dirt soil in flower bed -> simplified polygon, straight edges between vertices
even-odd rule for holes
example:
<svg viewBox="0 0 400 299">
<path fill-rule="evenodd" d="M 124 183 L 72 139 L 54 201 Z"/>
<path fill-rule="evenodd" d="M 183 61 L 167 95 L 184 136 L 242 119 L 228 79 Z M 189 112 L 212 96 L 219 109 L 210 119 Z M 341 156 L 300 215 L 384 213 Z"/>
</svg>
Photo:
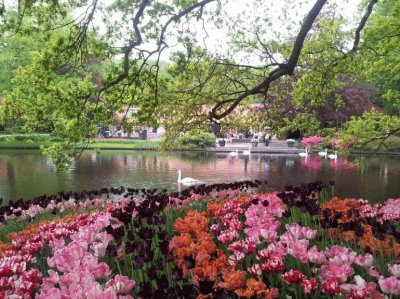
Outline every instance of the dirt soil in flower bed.
<svg viewBox="0 0 400 299">
<path fill-rule="evenodd" d="M 390 199 L 384 203 L 372 205 L 364 200 L 329 198 L 322 183 L 317 182 L 297 187 L 287 187 L 284 192 L 254 193 L 253 189 L 263 182 L 247 182 L 191 187 L 181 193 L 131 188 L 107 188 L 79 193 L 61 193 L 51 196 L 42 196 L 30 201 L 16 201 L 0 208 L 1 237 L 0 248 L 0 298 L 199 298 L 379 298 L 398 298 L 400 294 L 400 265 L 397 264 L 400 252 L 400 199 Z M 107 199 L 111 195 L 119 195 L 117 199 Z"/>
</svg>

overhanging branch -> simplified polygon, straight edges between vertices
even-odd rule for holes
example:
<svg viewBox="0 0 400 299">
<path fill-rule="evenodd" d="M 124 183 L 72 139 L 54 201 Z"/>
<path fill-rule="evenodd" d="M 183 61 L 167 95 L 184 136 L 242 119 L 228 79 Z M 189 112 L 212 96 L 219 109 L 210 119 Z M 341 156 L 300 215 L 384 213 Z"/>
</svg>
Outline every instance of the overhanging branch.
<svg viewBox="0 0 400 299">
<path fill-rule="evenodd" d="M 366 12 L 363 16 L 355 32 L 355 37 L 353 46 L 350 52 L 352 52 L 356 51 L 360 41 L 361 33 L 361 32 L 365 26 L 368 19 L 372 12 L 373 6 L 379 1 L 377 0 L 371 0 L 368 5 L 367 8 Z"/>
<path fill-rule="evenodd" d="M 270 83 L 285 75 L 292 75 L 296 66 L 298 60 L 303 47 L 304 41 L 314 22 L 327 0 L 317 0 L 312 8 L 309 12 L 297 36 L 290 56 L 287 63 L 280 65 L 270 73 L 268 77 L 264 79 L 261 83 L 237 97 L 236 99 L 227 99 L 215 105 L 213 109 L 209 112 L 209 116 L 212 121 L 222 119 L 231 113 L 239 104 L 243 100 L 248 97 L 259 93 L 262 91 L 267 92 Z M 222 113 L 218 113 L 226 103 L 231 103 L 229 107 L 225 109 Z"/>
</svg>

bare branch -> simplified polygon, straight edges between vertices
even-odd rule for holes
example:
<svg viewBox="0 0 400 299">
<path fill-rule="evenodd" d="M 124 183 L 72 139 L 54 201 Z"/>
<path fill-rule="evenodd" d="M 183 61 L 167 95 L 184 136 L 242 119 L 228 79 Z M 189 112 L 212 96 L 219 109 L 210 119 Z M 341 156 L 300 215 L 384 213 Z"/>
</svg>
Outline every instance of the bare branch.
<svg viewBox="0 0 400 299">
<path fill-rule="evenodd" d="M 279 64 L 272 54 L 270 52 L 266 44 L 263 42 L 262 41 L 258 33 L 255 33 L 257 39 L 260 44 L 264 50 L 265 54 L 268 56 L 265 56 L 276 65 L 278 65 Z"/>
<path fill-rule="evenodd" d="M 241 68 L 251 69 L 260 70 L 264 70 L 269 67 L 274 66 L 278 66 L 281 64 L 277 63 L 273 63 L 266 65 L 257 67 L 257 66 L 241 64 L 232 63 L 228 62 L 220 61 L 216 64 L 222 65 L 234 67 Z"/>
<path fill-rule="evenodd" d="M 165 33 L 169 25 L 173 22 L 177 23 L 182 17 L 187 15 L 191 12 L 197 8 L 200 8 L 200 14 L 199 12 L 198 19 L 199 19 L 203 11 L 204 6 L 209 3 L 215 1 L 213 0 L 204 0 L 199 2 L 195 3 L 184 10 L 181 11 L 177 14 L 173 16 L 166 22 L 161 30 L 160 36 L 158 44 L 158 49 L 160 49 L 162 44 L 164 43 L 165 35 Z"/>
</svg>

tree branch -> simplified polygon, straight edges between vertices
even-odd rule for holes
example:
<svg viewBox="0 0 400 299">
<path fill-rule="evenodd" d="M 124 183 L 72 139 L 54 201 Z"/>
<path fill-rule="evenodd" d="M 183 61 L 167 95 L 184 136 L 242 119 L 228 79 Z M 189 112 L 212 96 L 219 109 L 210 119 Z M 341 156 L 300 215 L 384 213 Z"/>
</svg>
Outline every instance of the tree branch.
<svg viewBox="0 0 400 299">
<path fill-rule="evenodd" d="M 257 94 L 262 90 L 267 91 L 269 87 L 270 83 L 285 75 L 292 75 L 303 47 L 304 41 L 316 18 L 325 4 L 327 0 L 317 0 L 305 20 L 297 36 L 290 56 L 287 63 L 281 65 L 270 73 L 268 77 L 264 79 L 261 83 L 237 97 L 236 99 L 229 99 L 216 104 L 213 109 L 209 113 L 209 118 L 213 121 L 222 119 L 228 115 L 238 106 L 241 101 L 249 96 Z M 217 112 L 221 109 L 223 105 L 228 103 L 232 103 L 225 111 L 219 114 Z"/>
<path fill-rule="evenodd" d="M 399 132 L 400 132 L 400 128 L 397 128 L 390 131 L 386 134 L 382 136 L 372 137 L 374 138 L 370 138 L 366 141 L 359 144 L 363 146 L 364 146 L 372 142 L 380 140 L 380 142 L 378 146 L 375 151 L 376 152 L 379 150 L 387 139 L 392 136 Z"/>
<path fill-rule="evenodd" d="M 204 0 L 199 2 L 198 2 L 181 11 L 177 14 L 173 16 L 166 22 L 161 30 L 160 36 L 158 44 L 158 49 L 160 49 L 162 44 L 164 43 L 165 35 L 165 33 L 169 25 L 173 22 L 177 23 L 183 16 L 185 16 L 197 8 L 200 8 L 200 13 L 198 17 L 198 19 L 199 19 L 203 11 L 204 6 L 209 3 L 215 1 L 213 0 Z"/>
<path fill-rule="evenodd" d="M 368 19 L 372 12 L 373 6 L 379 1 L 377 0 L 371 0 L 368 5 L 366 13 L 363 16 L 355 32 L 355 37 L 353 46 L 350 52 L 353 52 L 357 50 L 360 40 L 361 32 L 365 26 Z"/>
</svg>

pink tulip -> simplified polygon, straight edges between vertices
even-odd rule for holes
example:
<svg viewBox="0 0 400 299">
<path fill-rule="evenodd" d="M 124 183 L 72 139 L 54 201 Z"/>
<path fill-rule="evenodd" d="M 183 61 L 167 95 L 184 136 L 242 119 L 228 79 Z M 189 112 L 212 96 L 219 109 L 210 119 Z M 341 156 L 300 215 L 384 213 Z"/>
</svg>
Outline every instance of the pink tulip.
<svg viewBox="0 0 400 299">
<path fill-rule="evenodd" d="M 43 278 L 43 282 L 41 286 L 42 293 L 43 292 L 47 292 L 54 287 L 54 285 L 58 283 L 60 279 L 58 273 L 51 269 L 49 270 L 48 271 L 49 277 L 45 278 Z"/>
<path fill-rule="evenodd" d="M 392 276 L 388 278 L 379 279 L 378 282 L 380 287 L 384 293 L 392 294 L 396 295 L 400 295 L 400 282 L 396 277 Z"/>
<path fill-rule="evenodd" d="M 319 252 L 317 246 L 314 245 L 314 246 L 309 249 L 308 254 L 308 258 L 310 262 L 317 264 L 325 264 L 327 261 L 325 254 L 323 252 Z"/>
<path fill-rule="evenodd" d="M 255 264 L 253 265 L 249 268 L 246 270 L 254 276 L 261 276 L 262 274 L 262 270 L 260 266 L 260 264 Z"/>
<path fill-rule="evenodd" d="M 332 260 L 326 265 L 322 265 L 321 270 L 321 277 L 323 281 L 338 280 L 336 281 L 343 282 L 341 283 L 346 282 L 347 278 L 354 274 L 354 271 L 352 267 L 347 264 L 340 263 L 340 262 L 336 260 Z"/>
<path fill-rule="evenodd" d="M 37 299 L 46 299 L 50 298 L 55 299 L 62 299 L 61 293 L 60 289 L 56 288 L 52 287 L 54 288 L 52 288 L 37 295 L 36 296 Z"/>
<path fill-rule="evenodd" d="M 288 249 L 288 253 L 292 255 L 294 257 L 299 259 L 302 263 L 306 263 L 308 260 L 308 253 L 307 248 L 308 250 L 309 241 L 305 239 L 301 239 L 303 240 L 298 240 L 297 242 L 290 244 L 289 248 Z"/>
<path fill-rule="evenodd" d="M 127 293 L 131 291 L 135 285 L 134 281 L 129 279 L 128 277 L 120 275 L 116 275 L 115 277 L 106 283 L 105 287 L 108 288 L 112 288 L 115 292 L 117 294 L 122 294 Z"/>
<path fill-rule="evenodd" d="M 400 265 L 398 264 L 389 265 L 391 264 L 388 265 L 388 270 L 394 277 L 399 278 L 400 276 Z"/>
<path fill-rule="evenodd" d="M 282 280 L 283 280 L 288 284 L 290 285 L 295 283 L 299 283 L 304 279 L 307 277 L 300 271 L 298 270 L 291 270 L 281 275 Z"/>
<path fill-rule="evenodd" d="M 226 230 L 221 232 L 217 239 L 221 242 L 221 243 L 226 244 L 230 242 L 235 241 L 238 239 L 239 235 L 237 231 L 235 230 Z"/>
<path fill-rule="evenodd" d="M 334 279 L 332 279 L 322 283 L 322 292 L 331 295 L 335 295 L 333 296 L 340 294 L 340 289 L 338 280 Z"/>
<path fill-rule="evenodd" d="M 374 257 L 370 254 L 369 253 L 362 256 L 357 256 L 354 261 L 354 263 L 360 266 L 365 268 L 369 268 L 372 267 L 374 259 Z"/>
<path fill-rule="evenodd" d="M 110 275 L 110 271 L 109 267 L 106 263 L 102 262 L 101 263 L 100 262 L 96 268 L 92 270 L 92 272 L 94 275 L 96 279 L 105 279 Z"/>
<path fill-rule="evenodd" d="M 302 235 L 306 238 L 310 240 L 315 238 L 317 234 L 317 231 L 312 229 L 308 227 L 302 227 Z"/>
<path fill-rule="evenodd" d="M 303 279 L 300 283 L 301 286 L 306 294 L 312 293 L 313 292 L 318 288 L 318 284 L 316 279 L 314 278 L 310 278 L 312 279 Z"/>
</svg>

